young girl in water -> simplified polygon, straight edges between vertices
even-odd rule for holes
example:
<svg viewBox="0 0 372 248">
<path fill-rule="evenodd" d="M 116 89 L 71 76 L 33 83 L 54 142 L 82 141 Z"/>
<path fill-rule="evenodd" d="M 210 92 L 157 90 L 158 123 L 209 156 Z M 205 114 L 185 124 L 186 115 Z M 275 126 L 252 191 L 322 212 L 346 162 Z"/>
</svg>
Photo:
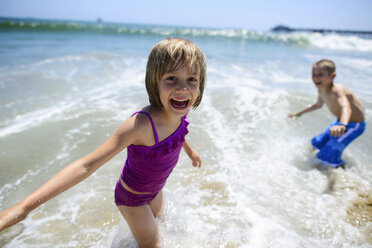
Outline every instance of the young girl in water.
<svg viewBox="0 0 372 248">
<path fill-rule="evenodd" d="M 93 152 L 77 160 L 66 167 L 39 188 L 24 199 L 9 209 L 0 212 L 0 231 L 24 219 L 35 208 L 80 182 L 88 177 L 104 164 L 127 147 L 127 158 L 122 173 L 117 182 L 115 190 L 115 202 L 130 228 L 140 247 L 157 247 L 159 242 L 158 231 L 154 218 L 160 213 L 163 203 L 162 189 L 178 160 L 182 146 L 192 161 L 194 167 L 201 167 L 201 159 L 185 140 L 185 136 L 188 132 L 186 116 L 191 108 L 196 108 L 201 102 L 206 79 L 206 63 L 204 54 L 197 46 L 188 40 L 177 38 L 168 38 L 156 44 L 151 51 L 148 59 L 146 71 L 146 89 L 149 96 L 150 104 L 134 114 L 130 118 L 123 122 L 110 138 Z"/>
</svg>

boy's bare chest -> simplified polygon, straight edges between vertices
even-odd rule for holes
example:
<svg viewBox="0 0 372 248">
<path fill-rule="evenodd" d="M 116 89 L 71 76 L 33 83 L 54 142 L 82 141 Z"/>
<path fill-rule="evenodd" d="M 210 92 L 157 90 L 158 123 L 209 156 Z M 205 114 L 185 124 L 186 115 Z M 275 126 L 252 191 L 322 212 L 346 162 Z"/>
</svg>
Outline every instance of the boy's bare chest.
<svg viewBox="0 0 372 248">
<path fill-rule="evenodd" d="M 333 93 L 328 93 L 330 94 L 320 94 L 321 98 L 323 101 L 328 107 L 332 113 L 338 116 L 342 108 L 338 100 L 338 96 L 337 95 Z"/>
</svg>

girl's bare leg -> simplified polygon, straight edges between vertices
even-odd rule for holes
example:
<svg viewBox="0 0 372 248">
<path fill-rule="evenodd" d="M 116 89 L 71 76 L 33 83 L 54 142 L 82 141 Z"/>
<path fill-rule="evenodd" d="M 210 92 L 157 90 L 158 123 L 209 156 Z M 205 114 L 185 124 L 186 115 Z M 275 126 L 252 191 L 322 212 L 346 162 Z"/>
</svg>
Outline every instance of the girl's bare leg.
<svg viewBox="0 0 372 248">
<path fill-rule="evenodd" d="M 125 219 L 128 225 L 132 232 L 134 237 L 139 245 L 140 248 L 155 248 L 159 247 L 159 236 L 158 229 L 156 225 L 155 218 L 160 212 L 162 208 L 163 200 L 163 196 L 162 192 L 158 192 L 160 193 L 154 198 L 150 204 L 136 207 L 123 206 L 123 205 L 118 206 L 121 213 Z"/>
<path fill-rule="evenodd" d="M 163 193 L 161 190 L 157 195 L 149 204 L 150 207 L 155 217 L 159 217 L 159 216 L 161 213 L 163 206 Z"/>
</svg>

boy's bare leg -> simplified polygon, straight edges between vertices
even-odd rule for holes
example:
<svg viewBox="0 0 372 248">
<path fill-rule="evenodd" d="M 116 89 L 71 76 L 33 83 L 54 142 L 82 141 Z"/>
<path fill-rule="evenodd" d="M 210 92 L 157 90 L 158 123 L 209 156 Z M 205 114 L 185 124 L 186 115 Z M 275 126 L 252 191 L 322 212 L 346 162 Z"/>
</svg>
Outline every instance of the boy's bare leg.
<svg viewBox="0 0 372 248">
<path fill-rule="evenodd" d="M 333 169 L 329 168 L 331 169 L 328 169 L 326 173 L 328 181 L 328 183 L 327 187 L 326 192 L 329 193 L 333 192 L 335 183 L 336 183 L 336 175 L 333 170 Z"/>
</svg>

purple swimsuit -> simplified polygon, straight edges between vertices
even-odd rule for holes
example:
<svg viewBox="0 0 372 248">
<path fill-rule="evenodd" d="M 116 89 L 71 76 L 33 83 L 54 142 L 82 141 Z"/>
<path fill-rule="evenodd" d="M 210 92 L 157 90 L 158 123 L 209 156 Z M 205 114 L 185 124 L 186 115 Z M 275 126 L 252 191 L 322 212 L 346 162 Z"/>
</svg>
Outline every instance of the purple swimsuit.
<svg viewBox="0 0 372 248">
<path fill-rule="evenodd" d="M 138 111 L 133 114 L 141 113 L 147 115 L 151 122 L 155 138 L 155 144 L 152 146 L 142 146 L 130 145 L 127 149 L 127 157 L 121 176 L 124 183 L 130 188 L 138 192 L 151 192 L 148 194 L 134 194 L 124 189 L 119 179 L 116 185 L 115 192 L 115 201 L 116 205 L 135 206 L 139 206 L 147 204 L 151 202 L 161 190 L 164 186 L 168 177 L 178 162 L 180 151 L 185 140 L 185 136 L 188 132 L 187 126 L 190 124 L 186 119 L 186 115 L 182 117 L 181 123 L 177 130 L 164 140 L 159 143 L 158 135 L 153 121 L 150 115 L 146 112 L 142 111 Z"/>
</svg>

